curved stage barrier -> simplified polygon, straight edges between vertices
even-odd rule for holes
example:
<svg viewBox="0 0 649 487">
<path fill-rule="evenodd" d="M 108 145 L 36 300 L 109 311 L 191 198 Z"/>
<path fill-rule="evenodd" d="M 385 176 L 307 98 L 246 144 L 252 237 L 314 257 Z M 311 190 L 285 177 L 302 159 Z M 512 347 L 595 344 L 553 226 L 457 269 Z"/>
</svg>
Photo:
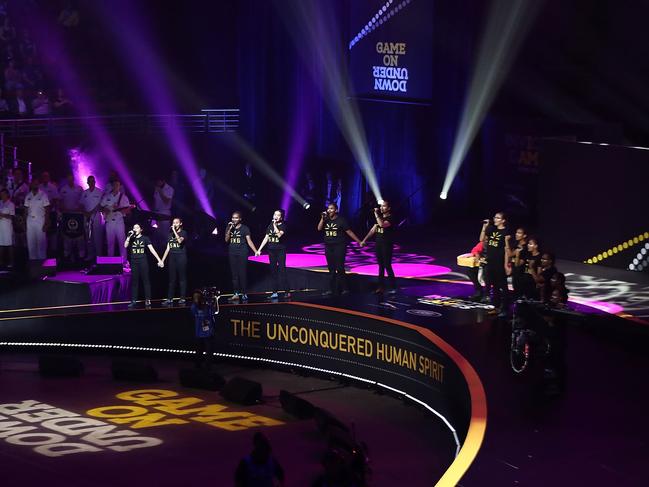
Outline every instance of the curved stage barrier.
<svg viewBox="0 0 649 487">
<path fill-rule="evenodd" d="M 468 469 L 477 454 L 485 434 L 487 409 L 484 388 L 473 367 L 450 345 L 429 330 L 409 323 L 364 313 L 309 303 L 293 302 L 289 303 L 264 303 L 222 307 L 217 318 L 216 354 L 228 358 L 258 361 L 271 365 L 295 367 L 348 378 L 395 393 L 424 407 L 443 421 L 456 443 L 456 458 L 436 485 L 442 486 L 455 485 Z M 114 312 L 45 317 L 41 316 L 0 322 L 0 346 L 9 347 L 23 346 L 36 347 L 81 348 L 186 353 L 193 349 L 193 329 L 187 308 L 139 312 Z"/>
</svg>

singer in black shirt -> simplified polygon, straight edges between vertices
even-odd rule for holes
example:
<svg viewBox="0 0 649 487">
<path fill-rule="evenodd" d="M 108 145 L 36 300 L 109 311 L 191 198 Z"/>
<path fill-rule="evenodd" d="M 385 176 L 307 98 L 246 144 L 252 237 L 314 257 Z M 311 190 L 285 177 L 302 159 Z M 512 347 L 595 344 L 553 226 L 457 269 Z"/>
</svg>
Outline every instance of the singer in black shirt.
<svg viewBox="0 0 649 487">
<path fill-rule="evenodd" d="M 485 277 L 486 291 L 488 296 L 490 290 L 493 289 L 492 303 L 495 308 L 492 313 L 497 314 L 501 317 L 506 317 L 507 313 L 507 307 L 508 289 L 507 284 L 508 250 L 510 237 L 506 224 L 506 217 L 503 212 L 499 212 L 494 215 L 492 225 L 486 220 L 483 224 L 480 238 L 484 243 L 485 252 L 487 261 L 485 267 Z"/>
<path fill-rule="evenodd" d="M 229 222 L 225 232 L 225 242 L 229 244 L 228 252 L 233 284 L 233 296 L 228 300 L 233 301 L 247 301 L 248 297 L 246 293 L 247 277 L 248 246 L 256 255 L 257 251 L 252 241 L 249 228 L 241 223 L 242 220 L 240 211 L 235 211 L 232 215 L 231 221 Z"/>
<path fill-rule="evenodd" d="M 162 306 L 168 306 L 173 304 L 173 299 L 177 280 L 180 288 L 180 294 L 179 305 L 184 305 L 186 301 L 187 283 L 187 253 L 186 249 L 187 233 L 182 227 L 183 224 L 181 219 L 177 217 L 172 220 L 172 225 L 168 233 L 166 249 L 161 260 L 163 265 L 168 255 L 169 257 L 169 279 L 167 299 L 162 302 Z"/>
<path fill-rule="evenodd" d="M 142 234 L 142 229 L 140 225 L 136 223 L 126 237 L 124 244 L 124 248 L 128 249 L 130 255 L 131 269 L 131 275 L 132 297 L 129 307 L 134 307 L 139 293 L 139 282 L 141 278 L 144 284 L 145 296 L 145 304 L 147 307 L 151 306 L 151 287 L 148 262 L 146 254 L 146 248 L 156 258 L 159 266 L 163 266 L 162 261 L 155 250 L 149 238 Z"/>
<path fill-rule="evenodd" d="M 364 244 L 371 236 L 376 235 L 376 243 L 375 248 L 377 260 L 379 268 L 379 286 L 375 293 L 381 293 L 385 290 L 384 281 L 384 273 L 387 272 L 389 283 L 388 293 L 392 294 L 396 292 L 395 274 L 392 268 L 392 261 L 394 237 L 394 220 L 389 203 L 384 200 L 380 203 L 379 208 L 374 208 L 373 213 L 376 222 L 371 228 L 362 242 Z"/>
<path fill-rule="evenodd" d="M 286 225 L 284 221 L 285 212 L 282 208 L 274 212 L 272 220 L 268 227 L 264 238 L 255 255 L 260 255 L 263 248 L 268 244 L 269 261 L 271 268 L 271 273 L 273 280 L 273 292 L 269 298 L 276 299 L 279 297 L 279 291 L 282 290 L 286 293 L 286 296 L 290 296 L 288 282 L 286 274 L 286 250 L 284 237 L 286 232 Z"/>
<path fill-rule="evenodd" d="M 345 218 L 341 217 L 338 213 L 338 206 L 334 203 L 330 203 L 327 208 L 326 212 L 323 212 L 317 227 L 318 231 L 324 231 L 325 255 L 330 276 L 330 291 L 325 292 L 325 294 L 336 294 L 341 291 L 344 294 L 348 292 L 345 280 L 345 274 L 346 234 L 355 241 L 362 247 L 364 245 L 350 228 Z"/>
</svg>

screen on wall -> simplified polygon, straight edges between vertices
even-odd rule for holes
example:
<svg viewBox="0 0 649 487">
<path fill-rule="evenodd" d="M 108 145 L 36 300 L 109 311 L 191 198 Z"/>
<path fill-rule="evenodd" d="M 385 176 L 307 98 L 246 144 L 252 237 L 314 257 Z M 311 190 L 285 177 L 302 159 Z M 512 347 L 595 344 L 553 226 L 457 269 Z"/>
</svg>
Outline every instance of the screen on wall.
<svg viewBox="0 0 649 487">
<path fill-rule="evenodd" d="M 432 94 L 432 58 L 433 0 L 352 0 L 350 16 L 351 25 L 348 44 L 351 82 L 351 90 L 355 97 L 391 100 L 430 101 Z"/>
</svg>

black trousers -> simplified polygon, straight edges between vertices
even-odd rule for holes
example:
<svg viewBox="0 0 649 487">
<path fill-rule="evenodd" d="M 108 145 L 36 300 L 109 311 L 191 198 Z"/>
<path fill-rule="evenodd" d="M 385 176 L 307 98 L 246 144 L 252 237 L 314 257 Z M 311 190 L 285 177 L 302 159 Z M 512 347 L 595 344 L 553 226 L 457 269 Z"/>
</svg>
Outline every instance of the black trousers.
<svg viewBox="0 0 649 487">
<path fill-rule="evenodd" d="M 173 299 L 176 283 L 177 280 L 179 282 L 180 290 L 180 297 L 185 298 L 187 294 L 187 253 L 169 253 L 169 278 L 168 293 L 167 295 L 169 299 Z"/>
<path fill-rule="evenodd" d="M 288 283 L 286 272 L 286 248 L 276 248 L 270 249 L 269 247 L 268 251 L 271 270 L 271 274 L 273 281 L 273 291 L 276 292 L 280 290 L 288 292 L 290 289 Z"/>
<path fill-rule="evenodd" d="M 143 258 L 131 259 L 132 297 L 132 301 L 136 301 L 139 293 L 139 282 L 141 278 L 144 285 L 145 299 L 150 301 L 151 297 L 151 287 L 149 271 L 149 265 L 146 256 Z"/>
<path fill-rule="evenodd" d="M 380 239 L 376 241 L 375 249 L 379 270 L 379 286 L 384 288 L 384 273 L 387 271 L 389 282 L 389 286 L 394 289 L 396 287 L 395 280 L 395 275 L 392 266 L 393 245 L 392 242 L 387 242 Z"/>
<path fill-rule="evenodd" d="M 332 293 L 337 293 L 347 288 L 346 283 L 345 267 L 346 245 L 344 242 L 339 244 L 325 244 L 325 255 L 330 276 L 330 289 Z"/>
<path fill-rule="evenodd" d="M 246 294 L 247 280 L 247 254 L 237 254 L 229 253 L 229 260 L 232 278 L 233 290 L 236 293 Z"/>
<path fill-rule="evenodd" d="M 503 263 L 499 262 L 498 264 L 486 265 L 485 270 L 486 295 L 493 289 L 493 296 L 492 304 L 497 308 L 505 308 L 508 303 L 508 295 L 507 278 Z"/>
<path fill-rule="evenodd" d="M 483 294 L 483 289 L 481 284 L 479 280 L 479 273 L 480 267 L 471 267 L 467 269 L 467 274 L 472 283 L 473 283 L 475 292 L 481 295 Z"/>
</svg>

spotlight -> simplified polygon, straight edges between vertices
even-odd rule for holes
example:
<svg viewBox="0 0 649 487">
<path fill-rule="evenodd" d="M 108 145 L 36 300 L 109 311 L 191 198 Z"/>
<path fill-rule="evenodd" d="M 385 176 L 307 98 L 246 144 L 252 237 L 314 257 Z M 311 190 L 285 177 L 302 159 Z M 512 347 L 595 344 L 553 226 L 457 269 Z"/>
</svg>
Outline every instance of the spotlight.
<svg viewBox="0 0 649 487">
<path fill-rule="evenodd" d="M 151 223 L 151 228 L 157 229 L 158 228 L 158 224 L 157 221 L 153 220 Z"/>
<path fill-rule="evenodd" d="M 303 205 L 303 208 L 306 210 L 310 209 L 311 205 L 307 202 L 306 201 Z"/>
<path fill-rule="evenodd" d="M 210 233 L 213 235 L 218 235 L 218 227 L 215 227 L 213 231 Z"/>
<path fill-rule="evenodd" d="M 532 22 L 539 10 L 538 6 L 542 2 L 508 2 L 504 0 L 494 0 L 491 5 L 469 88 L 455 138 L 441 194 L 448 193 L 457 174 L 501 86 Z"/>
<path fill-rule="evenodd" d="M 442 192 L 441 194 L 440 192 L 439 198 L 443 200 L 446 200 L 447 198 L 447 194 L 446 192 Z"/>
<path fill-rule="evenodd" d="M 378 199 L 377 202 L 378 205 L 380 205 L 384 203 L 384 200 L 382 199 Z"/>
</svg>

